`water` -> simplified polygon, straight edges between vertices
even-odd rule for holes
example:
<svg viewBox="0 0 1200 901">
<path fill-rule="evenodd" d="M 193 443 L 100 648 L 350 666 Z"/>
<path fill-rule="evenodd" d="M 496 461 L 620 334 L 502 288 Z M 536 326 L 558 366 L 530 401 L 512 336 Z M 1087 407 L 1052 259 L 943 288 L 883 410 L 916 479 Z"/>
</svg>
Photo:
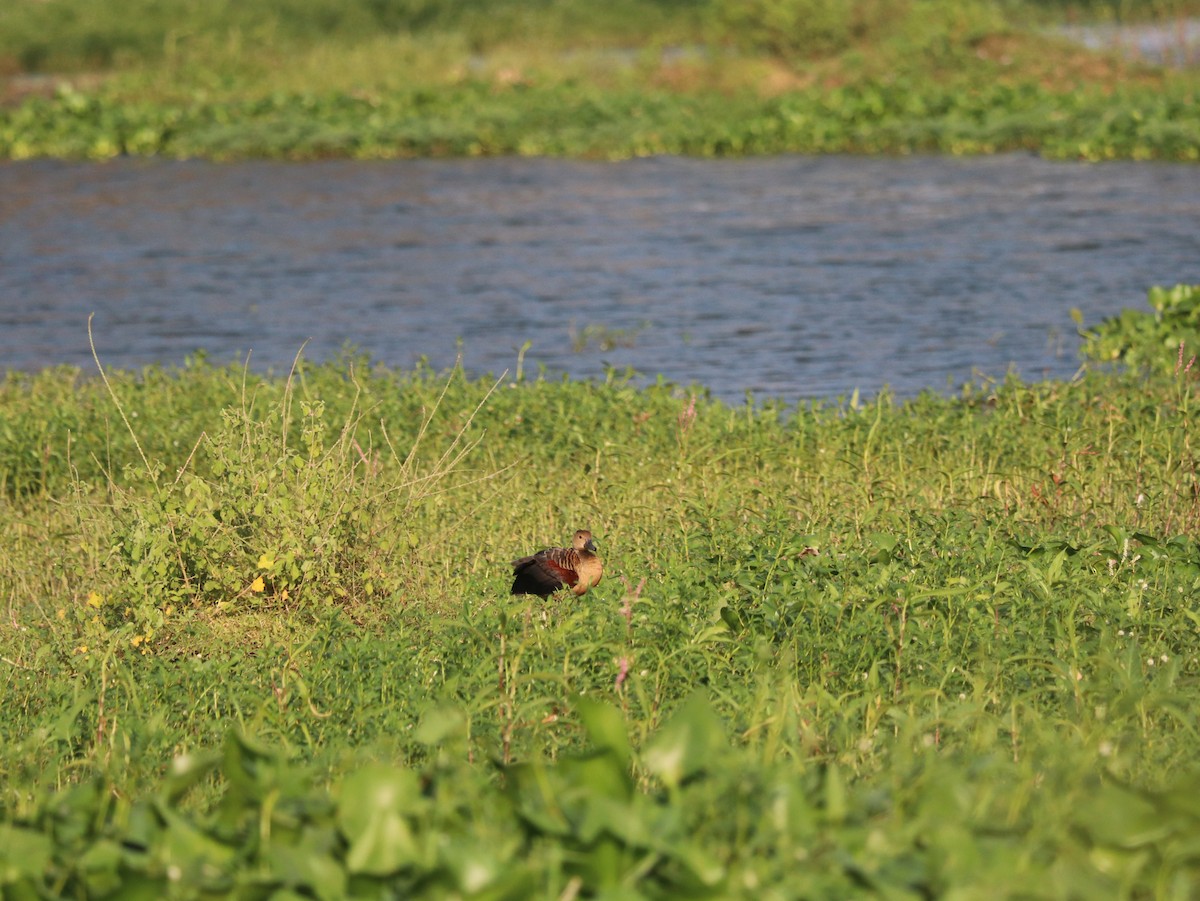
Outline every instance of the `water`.
<svg viewBox="0 0 1200 901">
<path fill-rule="evenodd" d="M 727 161 L 663 158 L 617 163 L 513 159 L 490 160 L 223 164 L 127 160 L 98 164 L 43 162 L 0 165 L 0 367 L 30 370 L 66 362 L 94 371 L 85 326 L 92 312 L 98 352 L 109 367 L 176 364 L 201 347 L 218 363 L 246 358 L 254 370 L 286 370 L 304 341 L 308 359 L 328 359 L 349 342 L 384 364 L 406 369 L 423 355 L 438 369 L 453 364 L 459 352 L 471 372 L 514 370 L 522 343 L 533 342 L 524 363 L 581 378 L 601 377 L 609 365 L 705 386 L 724 399 L 836 397 L 851 392 L 948 390 L 976 376 L 1001 377 L 1012 367 L 1027 379 L 1070 377 L 1078 367 L 1078 340 L 1068 311 L 1077 306 L 1091 324 L 1128 306 L 1143 309 L 1149 285 L 1200 281 L 1200 172 L 1194 166 L 1144 163 L 1074 164 L 1007 155 L 984 158 L 788 157 Z"/>
<path fill-rule="evenodd" d="M 1066 26 L 1056 29 L 1062 35 L 1094 50 L 1118 52 L 1131 59 L 1153 65 L 1188 67 L 1200 65 L 1200 19 L 1181 17 L 1170 21 L 1138 23 L 1118 22 Z"/>
</svg>

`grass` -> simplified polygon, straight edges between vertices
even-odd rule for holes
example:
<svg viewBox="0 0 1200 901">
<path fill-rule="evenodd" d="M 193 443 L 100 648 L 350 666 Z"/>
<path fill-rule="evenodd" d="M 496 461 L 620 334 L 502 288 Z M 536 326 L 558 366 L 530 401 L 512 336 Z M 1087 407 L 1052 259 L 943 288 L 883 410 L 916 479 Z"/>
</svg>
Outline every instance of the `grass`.
<svg viewBox="0 0 1200 901">
<path fill-rule="evenodd" d="M 727 407 L 693 386 L 636 387 L 615 374 L 600 384 L 383 370 L 355 357 L 267 376 L 207 364 L 89 378 L 69 369 L 10 376 L 0 391 L 0 511 L 8 544 L 0 565 L 3 816 L 0 878 L 10 891 L 91 899 L 137 889 L 149 897 L 229 896 L 436 897 L 825 897 L 840 895 L 1006 897 L 1188 897 L 1196 891 L 1194 756 L 1200 622 L 1190 604 L 1200 586 L 1200 487 L 1193 430 L 1197 370 L 1165 347 L 1155 371 L 1092 371 L 1073 383 L 965 385 L 960 395 L 763 407 Z M 607 579 L 584 600 L 509 598 L 509 560 L 587 526 L 600 538 Z M 1169 294 L 1181 314 L 1189 289 Z"/>
</svg>

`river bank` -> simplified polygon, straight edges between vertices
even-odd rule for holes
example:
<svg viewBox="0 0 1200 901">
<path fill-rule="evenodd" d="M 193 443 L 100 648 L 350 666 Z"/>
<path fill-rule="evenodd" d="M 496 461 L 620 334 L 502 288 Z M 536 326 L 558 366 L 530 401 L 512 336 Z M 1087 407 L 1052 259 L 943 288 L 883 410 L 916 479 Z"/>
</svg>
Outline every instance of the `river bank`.
<svg viewBox="0 0 1200 901">
<path fill-rule="evenodd" d="M 174 55 L 66 78 L 17 74 L 19 102 L 0 108 L 0 158 L 111 158 L 121 156 L 227 159 L 283 159 L 526 156 L 616 159 L 656 155 L 735 156 L 790 153 L 975 154 L 1027 150 L 1055 159 L 1150 159 L 1193 161 L 1200 157 L 1200 78 L 1194 69 L 1159 68 L 1115 53 L 1095 52 L 1044 30 L 1019 27 L 983 3 L 952 8 L 921 0 L 905 18 L 875 22 L 864 38 L 835 45 L 780 46 L 770 35 L 732 30 L 717 41 L 694 22 L 646 34 L 644 45 L 623 43 L 615 63 L 613 46 L 558 35 L 544 46 L 522 42 L 475 47 L 448 32 L 438 40 L 391 32 L 347 43 L 265 44 L 251 56 L 235 42 L 186 44 Z"/>
</svg>

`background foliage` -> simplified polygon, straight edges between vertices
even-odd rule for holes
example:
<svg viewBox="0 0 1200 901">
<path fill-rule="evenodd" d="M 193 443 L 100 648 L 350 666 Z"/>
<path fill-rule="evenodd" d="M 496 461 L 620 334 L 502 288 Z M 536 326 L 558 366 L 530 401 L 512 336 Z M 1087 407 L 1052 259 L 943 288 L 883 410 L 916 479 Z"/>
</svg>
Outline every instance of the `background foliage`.
<svg viewBox="0 0 1200 901">
<path fill-rule="evenodd" d="M 125 154 L 183 157 L 384 157 L 501 154 L 607 156 L 805 152 L 975 153 L 1025 149 L 1056 157 L 1196 160 L 1200 145 L 1196 69 L 1164 70 L 1115 53 L 1094 53 L 1055 35 L 1054 26 L 1080 17 L 1148 18 L 1169 23 L 1199 9 L 1193 0 L 1079 4 L 928 0 L 664 0 L 597 4 L 574 0 L 437 0 L 382 0 L 215 3 L 181 0 L 113 5 L 101 0 L 18 0 L 0 6 L 0 158 L 105 158 Z"/>
<path fill-rule="evenodd" d="M 579 0 L 247 0 L 238 3 L 203 0 L 131 0 L 116 7 L 106 0 L 14 0 L 0 9 L 0 56 L 8 69 L 54 72 L 142 64 L 199 49 L 213 51 L 225 41 L 250 51 L 331 42 L 350 45 L 384 34 L 457 35 L 475 51 L 515 43 L 551 42 L 556 45 L 641 45 L 649 35 L 659 41 L 713 40 L 743 42 L 781 52 L 807 54 L 840 50 L 853 43 L 879 40 L 888 29 L 915 27 L 994 27 L 1009 22 L 1086 18 L 1130 20 L 1168 19 L 1197 12 L 1194 0 L 881 0 L 834 3 L 829 0 L 753 0 L 747 4 L 723 0 L 619 0 L 599 5 Z"/>
<path fill-rule="evenodd" d="M 1200 285 L 1178 285 L 1171 287 L 1154 287 L 1147 296 L 1154 313 L 1130 309 L 1102 322 L 1095 329 L 1080 331 L 1085 340 L 1083 351 L 1089 358 L 1099 361 L 1118 361 L 1130 367 L 1177 373 L 1191 364 L 1188 352 L 1194 353 L 1200 346 Z M 1074 316 L 1082 326 L 1081 316 L 1076 312 Z"/>
</svg>

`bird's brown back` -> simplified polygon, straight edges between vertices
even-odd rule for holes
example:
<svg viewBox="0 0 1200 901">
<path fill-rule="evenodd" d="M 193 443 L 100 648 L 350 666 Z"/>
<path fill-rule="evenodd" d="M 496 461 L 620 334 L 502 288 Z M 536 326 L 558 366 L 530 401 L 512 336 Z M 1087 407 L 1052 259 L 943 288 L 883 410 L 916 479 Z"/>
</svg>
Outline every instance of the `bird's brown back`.
<svg viewBox="0 0 1200 901">
<path fill-rule="evenodd" d="M 571 548 L 548 548 L 513 562 L 514 580 L 511 594 L 534 594 L 544 598 L 564 587 L 568 587 L 576 596 L 581 596 L 600 582 L 603 574 L 602 562 L 593 549 L 596 545 L 589 530 L 579 530 L 574 534 Z"/>
</svg>

